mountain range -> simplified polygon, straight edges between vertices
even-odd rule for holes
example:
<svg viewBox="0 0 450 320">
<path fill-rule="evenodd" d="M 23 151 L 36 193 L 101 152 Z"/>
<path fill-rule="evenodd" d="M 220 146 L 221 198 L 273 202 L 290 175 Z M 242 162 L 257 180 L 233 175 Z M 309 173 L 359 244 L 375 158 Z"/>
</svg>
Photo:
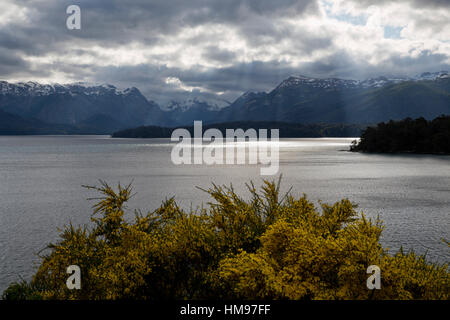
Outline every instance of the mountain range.
<svg viewBox="0 0 450 320">
<path fill-rule="evenodd" d="M 412 78 L 401 78 L 379 77 L 361 81 L 332 78 L 323 79 L 303 76 L 290 76 L 269 92 L 246 92 L 231 103 L 221 101 L 221 105 L 195 98 L 185 101 L 173 101 L 164 107 L 145 97 L 136 87 L 121 89 L 109 84 L 93 85 L 84 83 L 62 84 L 41 84 L 34 82 L 11 83 L 6 81 L 0 81 L 0 134 L 108 134 L 118 130 L 145 125 L 163 126 L 170 127 L 192 124 L 194 120 L 202 120 L 206 123 L 216 123 L 238 121 L 273 121 L 308 124 L 323 123 L 368 124 L 391 120 L 422 117 L 431 119 L 442 114 L 450 114 L 450 72 L 443 71 L 432 73 L 427 72 Z"/>
</svg>

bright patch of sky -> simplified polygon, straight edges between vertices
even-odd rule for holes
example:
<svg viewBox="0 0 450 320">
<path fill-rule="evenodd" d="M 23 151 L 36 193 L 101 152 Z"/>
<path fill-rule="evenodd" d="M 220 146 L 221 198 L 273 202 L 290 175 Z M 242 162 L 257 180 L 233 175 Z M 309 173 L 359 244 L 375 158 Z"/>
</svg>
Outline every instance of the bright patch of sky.
<svg viewBox="0 0 450 320">
<path fill-rule="evenodd" d="M 349 13 L 343 12 L 336 12 L 333 7 L 333 3 L 328 1 L 321 1 L 322 7 L 323 7 L 328 18 L 335 19 L 339 21 L 346 22 L 347 22 L 354 25 L 362 25 L 360 26 L 366 25 L 368 17 L 368 16 L 364 14 L 358 15 L 353 15 Z"/>
<path fill-rule="evenodd" d="M 385 26 L 384 29 L 384 38 L 393 39 L 400 39 L 401 37 L 401 32 L 403 28 L 404 27 L 397 27 L 389 26 Z"/>
</svg>

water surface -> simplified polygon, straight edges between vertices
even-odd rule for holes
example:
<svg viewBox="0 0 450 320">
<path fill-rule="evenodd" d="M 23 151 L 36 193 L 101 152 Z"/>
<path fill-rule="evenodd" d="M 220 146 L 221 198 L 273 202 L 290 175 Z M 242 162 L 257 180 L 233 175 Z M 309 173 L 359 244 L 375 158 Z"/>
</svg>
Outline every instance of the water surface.
<svg viewBox="0 0 450 320">
<path fill-rule="evenodd" d="M 236 190 L 245 192 L 245 183 L 252 179 L 258 185 L 262 179 L 259 165 L 207 165 L 174 166 L 169 159 L 172 147 L 168 139 L 114 139 L 104 136 L 24 136 L 20 137 L 0 137 L 0 293 L 12 281 L 30 277 L 36 269 L 38 251 L 57 238 L 58 228 L 70 222 L 74 224 L 89 224 L 93 203 L 85 200 L 95 195 L 81 185 L 98 185 L 98 178 L 113 184 L 120 182 L 124 184 L 132 181 L 137 193 L 128 206 L 131 213 L 134 209 L 153 210 L 167 197 L 176 196 L 177 201 L 186 208 L 199 206 L 209 200 L 208 196 L 194 186 L 207 187 L 213 182 L 220 184 L 233 184 Z M 386 226 L 381 242 L 395 253 L 400 246 L 426 254 L 431 261 L 450 262 L 449 249 L 442 243 L 441 238 L 450 239 L 450 156 L 429 155 L 382 155 L 351 153 L 345 151 L 353 138 L 319 139 L 280 139 L 280 171 L 283 175 L 283 191 L 292 186 L 296 196 L 305 193 L 316 203 L 320 199 L 326 202 L 334 202 L 346 197 L 359 204 L 359 209 L 370 217 L 380 216 Z"/>
</svg>

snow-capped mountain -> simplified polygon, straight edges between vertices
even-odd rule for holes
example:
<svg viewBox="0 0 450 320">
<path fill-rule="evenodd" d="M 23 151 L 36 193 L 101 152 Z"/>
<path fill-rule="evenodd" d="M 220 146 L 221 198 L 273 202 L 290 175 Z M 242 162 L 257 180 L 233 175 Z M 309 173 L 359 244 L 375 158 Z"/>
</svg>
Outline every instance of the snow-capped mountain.
<svg viewBox="0 0 450 320">
<path fill-rule="evenodd" d="M 276 89 L 289 88 L 304 86 L 307 86 L 315 88 L 327 89 L 331 89 L 354 88 L 359 85 L 359 81 L 355 80 L 348 80 L 336 78 L 325 78 L 323 79 L 319 78 L 315 78 L 303 76 L 292 76 L 282 82 Z"/>
<path fill-rule="evenodd" d="M 379 88 L 389 84 L 394 84 L 409 81 L 431 81 L 448 78 L 450 77 L 450 73 L 447 71 L 441 71 L 439 72 L 427 72 L 411 77 L 391 77 L 381 76 L 373 78 L 369 78 L 364 80 L 351 80 L 336 78 L 321 78 L 307 77 L 302 75 L 296 76 L 291 76 L 282 82 L 277 88 L 293 88 L 302 86 L 306 86 L 314 88 L 327 89 L 344 89 L 367 88 Z"/>
<path fill-rule="evenodd" d="M 425 73 L 419 76 L 410 78 L 394 77 L 380 77 L 363 80 L 350 80 L 334 78 L 315 78 L 303 76 L 292 76 L 283 81 L 269 93 L 253 93 L 247 92 L 240 97 L 228 108 L 221 111 L 220 118 L 229 121 L 278 121 L 308 123 L 317 123 L 321 122 L 334 123 L 375 123 L 392 119 L 398 120 L 408 117 L 424 117 L 430 119 L 443 114 L 450 114 L 450 78 L 448 72 L 443 71 L 432 73 Z"/>
<path fill-rule="evenodd" d="M 237 104 L 242 103 L 249 100 L 266 95 L 266 92 L 259 92 L 251 91 L 247 91 L 239 97 L 238 98 L 233 104 Z"/>
<path fill-rule="evenodd" d="M 184 112 L 192 108 L 202 108 L 206 110 L 212 111 L 216 111 L 221 109 L 230 105 L 231 103 L 225 100 L 219 99 L 212 99 L 214 98 L 207 99 L 203 97 L 196 97 L 192 98 L 189 98 L 185 100 L 181 101 L 177 101 L 171 100 L 167 105 L 162 108 L 168 111 L 173 111 L 178 109 L 179 111 Z"/>
<path fill-rule="evenodd" d="M 216 100 L 206 100 L 199 98 L 191 98 L 193 99 L 188 99 L 181 102 L 172 101 L 162 109 L 166 111 L 166 119 L 170 119 L 171 125 L 185 125 L 192 124 L 194 120 L 202 120 L 205 122 L 210 122 L 218 118 L 218 114 L 220 110 L 225 109 L 230 105 L 230 103 Z"/>
<path fill-rule="evenodd" d="M 156 104 L 146 99 L 137 88 L 133 87 L 124 89 L 119 89 L 111 84 L 92 85 L 84 83 L 62 84 L 41 84 L 34 82 L 9 83 L 5 81 L 0 81 L 0 111 L 27 119 L 34 119 L 45 123 L 62 125 L 97 127 L 101 127 L 103 131 L 120 128 L 125 128 L 140 125 L 161 123 L 163 113 Z"/>
<path fill-rule="evenodd" d="M 4 95 L 11 94 L 18 95 L 41 96 L 47 96 L 53 94 L 66 94 L 75 95 L 79 94 L 92 95 L 113 94 L 118 95 L 129 95 L 138 92 L 138 89 L 134 87 L 124 89 L 120 89 L 110 84 L 93 84 L 81 82 L 66 84 L 41 84 L 31 81 L 27 82 L 11 83 L 4 81 L 0 81 L 0 94 Z"/>
<path fill-rule="evenodd" d="M 419 75 L 414 76 L 413 79 L 417 81 L 426 80 L 434 80 L 450 78 L 450 74 L 449 71 L 441 71 L 439 72 L 426 72 Z"/>
<path fill-rule="evenodd" d="M 0 115 L 8 126 L 8 132 L 26 132 L 22 130 L 14 131 L 12 127 L 16 126 L 20 129 L 21 122 L 28 132 L 44 132 L 110 133 L 118 129 L 129 128 L 144 125 L 155 125 L 169 127 L 192 124 L 194 120 L 201 120 L 207 123 L 217 123 L 229 121 L 276 121 L 302 123 L 374 123 L 392 119 L 396 120 L 408 117 L 424 117 L 430 119 L 443 114 L 450 114 L 450 77 L 447 71 L 425 73 L 409 78 L 383 76 L 364 80 L 351 80 L 335 78 L 317 78 L 302 76 L 290 76 L 269 92 L 257 92 L 247 91 L 231 103 L 211 94 L 195 96 L 190 92 L 185 99 L 173 100 L 162 107 L 144 97 L 136 87 L 122 89 L 110 84 L 73 83 L 69 84 L 40 84 L 36 82 L 11 83 L 6 81 L 0 81 Z"/>
<path fill-rule="evenodd" d="M 361 86 L 364 88 L 379 88 L 389 84 L 394 84 L 399 83 L 404 81 L 408 81 L 411 79 L 397 77 L 399 78 L 389 78 L 382 76 L 379 77 L 371 78 L 361 81 L 359 81 L 359 86 Z"/>
</svg>

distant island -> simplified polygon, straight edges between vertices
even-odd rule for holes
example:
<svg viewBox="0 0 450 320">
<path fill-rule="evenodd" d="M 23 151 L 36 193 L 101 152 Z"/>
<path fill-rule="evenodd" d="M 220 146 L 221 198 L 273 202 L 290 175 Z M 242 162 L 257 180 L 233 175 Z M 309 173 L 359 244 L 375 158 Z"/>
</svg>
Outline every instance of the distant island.
<svg viewBox="0 0 450 320">
<path fill-rule="evenodd" d="M 348 124 L 304 124 L 281 122 L 255 121 L 238 121 L 236 122 L 228 122 L 203 125 L 203 130 L 214 128 L 218 129 L 225 135 L 225 129 L 239 129 L 247 130 L 251 128 L 256 129 L 279 129 L 279 138 L 306 138 L 329 137 L 359 137 L 361 133 L 366 127 L 366 125 Z M 123 130 L 111 134 L 113 138 L 170 138 L 173 130 L 180 128 L 186 128 L 192 135 L 194 130 L 193 126 L 181 126 L 172 128 L 155 126 L 141 126 L 136 128 Z"/>
<path fill-rule="evenodd" d="M 357 152 L 390 153 L 406 153 L 429 154 L 450 154 L 450 116 L 443 115 L 427 122 L 424 118 L 419 118 L 415 120 L 408 118 L 401 121 L 393 121 L 379 123 L 376 127 L 367 127 L 363 132 L 359 142 L 354 141 L 349 150 Z"/>
</svg>

